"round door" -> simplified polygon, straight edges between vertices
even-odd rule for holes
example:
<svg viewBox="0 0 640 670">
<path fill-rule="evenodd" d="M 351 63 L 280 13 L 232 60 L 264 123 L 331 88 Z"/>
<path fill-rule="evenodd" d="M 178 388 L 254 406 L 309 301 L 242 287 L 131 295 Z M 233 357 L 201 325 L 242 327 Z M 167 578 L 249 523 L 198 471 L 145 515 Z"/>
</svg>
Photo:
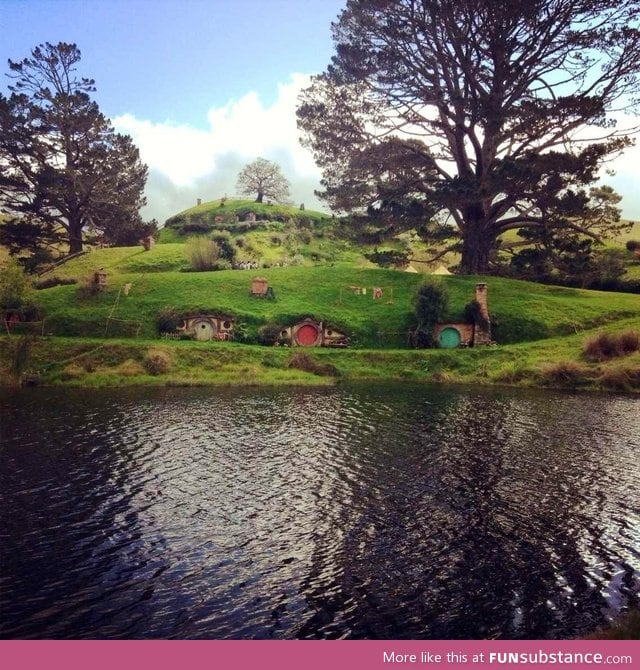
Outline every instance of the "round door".
<svg viewBox="0 0 640 670">
<path fill-rule="evenodd" d="M 297 330 L 296 337 L 297 343 L 301 346 L 314 346 L 317 342 L 319 338 L 319 330 L 314 324 L 304 324 Z"/>
<path fill-rule="evenodd" d="M 208 341 L 214 339 L 215 335 L 215 329 L 213 325 L 210 321 L 206 320 L 200 320 L 195 322 L 194 327 L 193 325 L 196 340 L 204 341 Z"/>
<path fill-rule="evenodd" d="M 444 348 L 456 348 L 460 346 L 461 342 L 461 337 L 460 333 L 457 328 L 451 327 L 446 327 L 441 331 L 439 335 L 438 340 L 439 347 Z"/>
</svg>

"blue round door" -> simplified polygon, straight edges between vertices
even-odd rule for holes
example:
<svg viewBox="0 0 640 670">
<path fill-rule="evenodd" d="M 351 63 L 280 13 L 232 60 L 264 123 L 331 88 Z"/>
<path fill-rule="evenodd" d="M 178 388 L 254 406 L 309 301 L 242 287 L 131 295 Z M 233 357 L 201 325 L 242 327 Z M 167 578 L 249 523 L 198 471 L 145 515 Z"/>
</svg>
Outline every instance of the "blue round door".
<svg viewBox="0 0 640 670">
<path fill-rule="evenodd" d="M 451 327 L 445 327 L 440 333 L 438 339 L 438 345 L 442 348 L 456 348 L 460 346 L 461 342 L 461 335 L 458 329 Z"/>
</svg>

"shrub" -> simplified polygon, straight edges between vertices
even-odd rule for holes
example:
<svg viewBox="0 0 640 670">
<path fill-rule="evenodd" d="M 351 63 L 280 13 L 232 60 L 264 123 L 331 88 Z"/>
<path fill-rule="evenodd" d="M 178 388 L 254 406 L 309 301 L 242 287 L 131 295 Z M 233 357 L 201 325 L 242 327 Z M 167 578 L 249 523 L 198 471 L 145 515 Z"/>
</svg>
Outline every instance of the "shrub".
<svg viewBox="0 0 640 670">
<path fill-rule="evenodd" d="M 219 230 L 214 232 L 209 238 L 217 244 L 219 251 L 219 257 L 231 263 L 235 260 L 237 250 L 230 233 L 227 231 L 223 231 Z"/>
<path fill-rule="evenodd" d="M 144 367 L 147 372 L 152 375 L 157 375 L 167 373 L 171 368 L 171 359 L 169 355 L 166 351 L 157 349 L 151 349 L 146 352 L 144 363 Z"/>
<path fill-rule="evenodd" d="M 632 330 L 624 331 L 617 336 L 617 347 L 619 355 L 624 356 L 640 350 L 640 332 Z"/>
<path fill-rule="evenodd" d="M 76 363 L 70 363 L 65 366 L 60 374 L 60 376 L 63 381 L 68 381 L 72 380 L 77 379 L 83 376 L 86 372 L 84 368 Z"/>
<path fill-rule="evenodd" d="M 323 363 L 314 358 L 304 351 L 300 351 L 293 354 L 289 360 L 288 367 L 315 374 L 321 376 L 338 376 L 338 371 L 336 367 L 329 363 Z"/>
<path fill-rule="evenodd" d="M 180 313 L 176 308 L 169 307 L 159 311 L 157 318 L 157 326 L 159 334 L 174 332 L 180 325 L 183 319 L 182 315 Z"/>
<path fill-rule="evenodd" d="M 617 345 L 615 337 L 608 333 L 599 333 L 599 334 L 589 338 L 583 343 L 583 355 L 587 360 L 594 361 L 600 361 L 607 360 L 617 355 Z"/>
<path fill-rule="evenodd" d="M 185 248 L 186 257 L 194 271 L 207 271 L 216 269 L 216 265 L 220 258 L 220 248 L 216 242 L 205 237 L 200 236 L 192 238 L 186 243 Z"/>
<path fill-rule="evenodd" d="M 588 369 L 572 361 L 563 361 L 546 366 L 542 368 L 542 382 L 548 385 L 562 387 L 573 388 L 587 383 L 592 379 L 593 373 Z"/>
<path fill-rule="evenodd" d="M 625 245 L 627 250 L 631 252 L 635 252 L 636 250 L 640 249 L 640 241 L 634 240 L 628 240 Z"/>
<path fill-rule="evenodd" d="M 118 374 L 125 377 L 131 377 L 138 376 L 144 374 L 145 370 L 139 362 L 132 359 L 127 359 L 120 364 L 113 370 Z"/>
<path fill-rule="evenodd" d="M 463 319 L 466 323 L 477 324 L 486 328 L 489 324 L 484 317 L 482 308 L 479 302 L 474 299 L 465 305 L 463 312 Z"/>
<path fill-rule="evenodd" d="M 282 328 L 279 324 L 273 323 L 268 323 L 258 328 L 257 338 L 258 342 L 263 345 L 272 346 L 280 339 L 280 335 Z"/>
<path fill-rule="evenodd" d="M 433 333 L 436 326 L 444 317 L 448 308 L 448 294 L 446 289 L 441 283 L 425 282 L 418 289 L 413 301 L 414 309 L 414 313 L 417 323 L 417 332 L 419 333 L 421 342 L 423 340 L 429 345 L 433 343 Z"/>
<path fill-rule="evenodd" d="M 598 382 L 601 387 L 605 389 L 619 391 L 629 391 L 632 385 L 629 371 L 623 368 L 615 368 L 605 369 L 599 377 Z"/>
<path fill-rule="evenodd" d="M 53 276 L 37 281 L 34 286 L 37 290 L 41 290 L 61 285 L 72 285 L 77 284 L 77 279 L 73 278 L 68 278 L 62 277 Z"/>
<path fill-rule="evenodd" d="M 83 277 L 83 278 L 79 286 L 78 291 L 79 296 L 83 299 L 87 299 L 97 295 L 100 291 L 100 288 L 96 282 L 93 274 Z"/>
<path fill-rule="evenodd" d="M 209 232 L 211 229 L 211 225 L 205 222 L 191 222 L 183 225 L 180 231 L 181 234 L 191 234 L 196 233 L 201 234 Z"/>
<path fill-rule="evenodd" d="M 0 269 L 0 308 L 11 309 L 19 308 L 28 303 L 30 299 L 32 291 L 30 281 L 23 268 L 14 258 L 9 259 L 4 267 Z"/>
<path fill-rule="evenodd" d="M 640 332 L 632 330 L 628 330 L 618 334 L 601 333 L 586 340 L 583 346 L 583 355 L 587 360 L 594 361 L 604 361 L 619 356 L 625 356 L 640 350 Z"/>
</svg>

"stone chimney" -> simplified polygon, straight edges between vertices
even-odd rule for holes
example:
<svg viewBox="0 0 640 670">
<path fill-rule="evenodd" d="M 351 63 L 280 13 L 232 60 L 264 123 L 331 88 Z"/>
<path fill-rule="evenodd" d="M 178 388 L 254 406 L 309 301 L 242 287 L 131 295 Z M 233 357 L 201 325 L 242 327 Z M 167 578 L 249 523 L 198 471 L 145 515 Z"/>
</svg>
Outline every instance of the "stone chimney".
<svg viewBox="0 0 640 670">
<path fill-rule="evenodd" d="M 479 318 L 475 324 L 474 333 L 474 345 L 487 345 L 491 343 L 491 331 L 490 318 L 488 308 L 488 304 L 487 283 L 477 283 L 475 289 L 475 301 L 479 304 L 480 310 Z"/>
</svg>

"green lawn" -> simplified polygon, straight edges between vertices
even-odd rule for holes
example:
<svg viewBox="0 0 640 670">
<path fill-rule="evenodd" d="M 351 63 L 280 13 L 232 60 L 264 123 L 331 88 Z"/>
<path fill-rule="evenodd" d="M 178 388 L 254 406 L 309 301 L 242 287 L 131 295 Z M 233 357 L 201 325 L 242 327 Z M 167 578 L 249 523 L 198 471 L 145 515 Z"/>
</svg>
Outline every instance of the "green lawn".
<svg viewBox="0 0 640 670">
<path fill-rule="evenodd" d="M 55 275 L 81 279 L 104 267 L 108 275 L 108 290 L 101 294 L 83 298 L 78 286 L 60 286 L 36 292 L 36 299 L 45 314 L 47 332 L 62 335 L 100 336 L 105 332 L 107 317 L 123 320 L 111 323 L 109 334 L 130 334 L 139 330 L 140 336 L 155 337 L 158 312 L 169 307 L 184 311 L 221 312 L 233 315 L 245 326 L 251 339 L 260 325 L 269 322 L 286 324 L 305 316 L 315 316 L 349 332 L 355 347 L 406 347 L 406 330 L 412 325 L 412 300 L 417 286 L 427 278 L 423 275 L 373 268 L 360 268 L 348 263 L 252 270 L 233 270 L 197 273 L 177 271 L 186 266 L 183 244 L 165 244 L 145 253 L 141 248 L 115 248 L 91 252 L 62 266 Z M 495 339 L 501 343 L 526 341 L 579 332 L 584 329 L 640 314 L 640 297 L 632 294 L 619 294 L 563 288 L 497 278 L 487 278 Z M 484 278 L 451 276 L 440 278 L 450 292 L 450 318 L 459 319 L 466 303 L 473 299 L 475 282 Z M 251 278 L 263 274 L 276 292 L 275 302 L 249 297 Z M 382 287 L 382 300 L 373 300 L 372 287 Z M 367 287 L 367 295 L 355 295 L 352 287 Z M 131 283 L 129 294 L 125 296 L 121 289 Z"/>
</svg>

